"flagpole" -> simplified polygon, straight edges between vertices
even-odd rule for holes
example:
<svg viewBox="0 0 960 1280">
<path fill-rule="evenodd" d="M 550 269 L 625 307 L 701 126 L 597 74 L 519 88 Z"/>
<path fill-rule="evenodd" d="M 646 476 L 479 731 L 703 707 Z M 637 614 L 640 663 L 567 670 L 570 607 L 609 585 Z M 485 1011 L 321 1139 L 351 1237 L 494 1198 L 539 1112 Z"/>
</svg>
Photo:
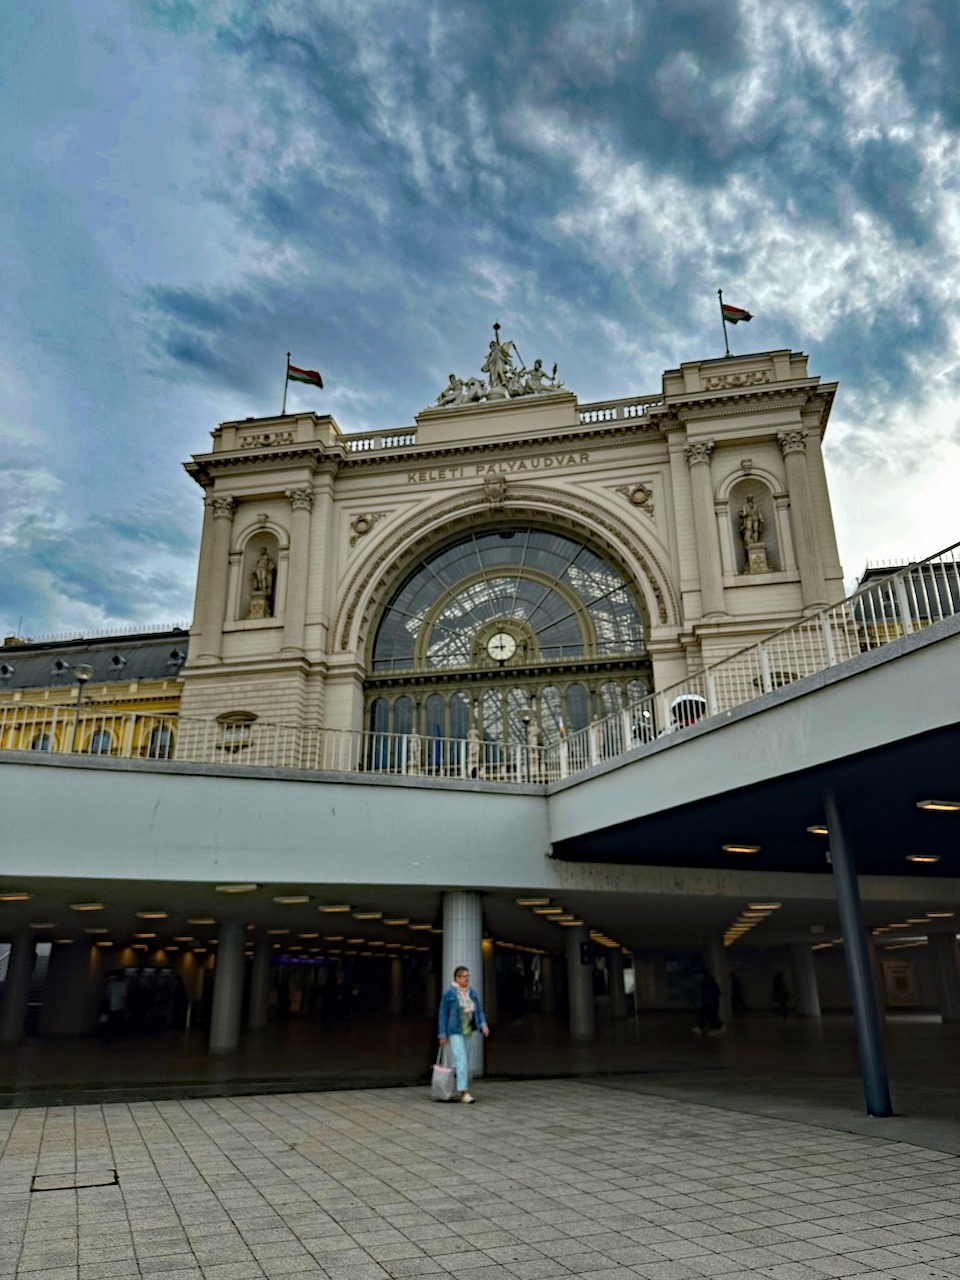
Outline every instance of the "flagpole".
<svg viewBox="0 0 960 1280">
<path fill-rule="evenodd" d="M 286 416 L 286 405 L 287 391 L 289 376 L 289 368 L 290 352 L 287 352 L 285 380 L 281 416 Z"/>
<path fill-rule="evenodd" d="M 726 357 L 731 357 L 731 352 L 729 347 L 727 326 L 725 316 L 723 311 L 722 294 L 722 290 L 718 289 L 718 295 L 724 334 L 725 348 L 725 353 Z"/>
</svg>

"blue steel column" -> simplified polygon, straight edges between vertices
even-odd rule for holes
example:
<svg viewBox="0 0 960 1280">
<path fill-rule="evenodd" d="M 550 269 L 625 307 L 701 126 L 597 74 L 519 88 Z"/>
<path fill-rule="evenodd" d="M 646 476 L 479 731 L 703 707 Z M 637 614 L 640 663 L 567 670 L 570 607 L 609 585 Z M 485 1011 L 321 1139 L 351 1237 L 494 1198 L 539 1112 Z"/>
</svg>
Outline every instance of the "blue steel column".
<svg viewBox="0 0 960 1280">
<path fill-rule="evenodd" d="M 869 944 L 864 925 L 855 862 L 841 818 L 841 806 L 835 793 L 824 796 L 833 874 L 843 941 L 843 948 L 853 1008 L 867 1113 L 882 1118 L 893 1114 L 869 953 Z"/>
<path fill-rule="evenodd" d="M 471 984 L 478 992 L 481 1002 L 485 1001 L 482 949 L 482 904 L 480 894 L 475 892 L 451 891 L 443 894 L 443 930 L 441 991 L 452 985 L 454 968 L 464 965 L 470 970 Z M 478 1034 L 469 1036 L 470 1072 L 472 1078 L 481 1078 L 484 1073 L 483 1036 Z"/>
</svg>

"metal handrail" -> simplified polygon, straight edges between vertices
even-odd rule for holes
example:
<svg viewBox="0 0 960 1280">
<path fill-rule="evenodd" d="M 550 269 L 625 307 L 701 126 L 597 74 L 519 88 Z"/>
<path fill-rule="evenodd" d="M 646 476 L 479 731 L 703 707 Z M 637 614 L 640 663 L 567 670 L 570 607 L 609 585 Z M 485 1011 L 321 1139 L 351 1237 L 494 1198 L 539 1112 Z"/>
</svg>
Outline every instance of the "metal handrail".
<svg viewBox="0 0 960 1280">
<path fill-rule="evenodd" d="M 105 711 L 94 706 L 13 703 L 0 707 L 0 750 L 288 768 L 308 772 L 326 771 L 516 783 L 545 783 L 572 776 L 666 735 L 678 733 L 774 691 L 960 613 L 960 541 L 933 556 L 864 585 L 848 597 L 686 677 L 550 743 L 487 741 L 474 732 L 462 739 L 420 734 L 291 726 L 255 720 L 196 720 L 173 714 Z"/>
</svg>

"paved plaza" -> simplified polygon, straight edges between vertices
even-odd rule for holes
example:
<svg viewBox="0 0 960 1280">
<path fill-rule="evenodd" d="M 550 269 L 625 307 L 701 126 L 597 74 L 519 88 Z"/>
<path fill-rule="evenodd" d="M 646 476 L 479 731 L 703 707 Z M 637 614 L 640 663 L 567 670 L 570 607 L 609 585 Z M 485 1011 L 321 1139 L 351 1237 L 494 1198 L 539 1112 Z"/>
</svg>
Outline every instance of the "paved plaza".
<svg viewBox="0 0 960 1280">
<path fill-rule="evenodd" d="M 424 1087 L 0 1110 L 0 1275 L 38 1280 L 255 1280 L 372 1280 L 376 1277 L 444 1276 L 538 1280 L 575 1276 L 687 1280 L 718 1276 L 763 1276 L 775 1280 L 870 1277 L 874 1280 L 934 1280 L 960 1277 L 960 1165 L 954 1155 L 924 1146 L 640 1093 L 609 1078 L 602 1085 L 580 1080 L 479 1082 L 477 1106 L 437 1105 Z"/>
</svg>

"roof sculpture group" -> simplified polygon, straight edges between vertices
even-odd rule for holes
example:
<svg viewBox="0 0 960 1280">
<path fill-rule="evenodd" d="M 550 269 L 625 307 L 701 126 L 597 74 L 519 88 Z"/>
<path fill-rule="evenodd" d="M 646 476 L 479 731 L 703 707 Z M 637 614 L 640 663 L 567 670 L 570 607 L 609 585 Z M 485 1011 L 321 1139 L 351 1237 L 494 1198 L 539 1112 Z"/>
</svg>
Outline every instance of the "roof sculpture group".
<svg viewBox="0 0 960 1280">
<path fill-rule="evenodd" d="M 449 383 L 436 398 L 435 407 L 450 407 L 546 394 L 563 389 L 563 384 L 558 379 L 556 362 L 550 372 L 544 369 L 542 360 L 536 359 L 531 369 L 525 366 L 513 341 L 500 341 L 500 323 L 494 323 L 494 332 L 485 361 L 481 368 L 487 379 L 472 378 L 461 379 L 454 373 L 449 374 Z"/>
</svg>

